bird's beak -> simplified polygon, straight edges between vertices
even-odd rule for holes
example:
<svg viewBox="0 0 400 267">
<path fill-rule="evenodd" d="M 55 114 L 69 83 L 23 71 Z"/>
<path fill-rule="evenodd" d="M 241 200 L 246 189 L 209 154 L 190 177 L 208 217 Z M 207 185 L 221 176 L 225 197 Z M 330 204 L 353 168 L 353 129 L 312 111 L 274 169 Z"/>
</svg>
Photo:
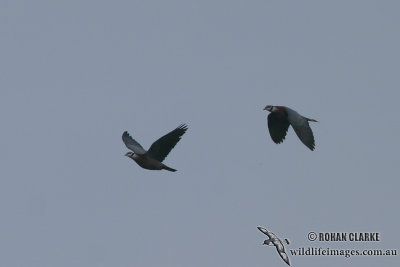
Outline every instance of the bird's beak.
<svg viewBox="0 0 400 267">
<path fill-rule="evenodd" d="M 128 158 L 129 153 L 128 151 L 124 156 L 127 156 Z"/>
</svg>

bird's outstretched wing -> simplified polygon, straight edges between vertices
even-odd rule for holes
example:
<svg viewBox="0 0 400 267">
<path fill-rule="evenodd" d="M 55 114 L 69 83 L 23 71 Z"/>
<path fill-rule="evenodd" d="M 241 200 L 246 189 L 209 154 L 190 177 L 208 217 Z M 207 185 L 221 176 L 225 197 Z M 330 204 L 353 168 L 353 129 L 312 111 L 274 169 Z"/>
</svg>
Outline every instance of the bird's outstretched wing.
<svg viewBox="0 0 400 267">
<path fill-rule="evenodd" d="M 314 150 L 315 146 L 315 142 L 312 130 L 311 129 L 309 124 L 309 120 L 310 121 L 318 122 L 316 120 L 307 118 L 301 115 L 295 111 L 291 109 L 286 107 L 287 117 L 288 115 L 288 120 L 290 124 L 293 128 L 296 134 L 304 145 L 306 145 L 310 150 Z"/>
<path fill-rule="evenodd" d="M 277 239 L 276 235 L 271 232 L 270 232 L 264 228 L 259 226 L 257 228 L 263 233 L 268 236 L 271 240 L 273 239 Z"/>
<path fill-rule="evenodd" d="M 273 141 L 277 144 L 282 143 L 285 138 L 290 124 L 287 120 L 283 118 L 279 115 L 274 112 L 271 112 L 268 116 L 268 126 L 270 135 Z"/>
<path fill-rule="evenodd" d="M 311 129 L 307 120 L 307 119 L 304 118 L 304 119 L 295 123 L 292 123 L 292 126 L 297 135 L 303 144 L 307 146 L 309 149 L 313 151 L 315 147 L 315 142 L 312 130 Z"/>
<path fill-rule="evenodd" d="M 147 153 L 147 155 L 159 161 L 160 162 L 162 162 L 169 153 L 175 146 L 181 138 L 181 136 L 185 133 L 188 128 L 185 124 L 182 124 L 169 133 L 160 138 L 152 144 Z"/>
<path fill-rule="evenodd" d="M 285 251 L 283 250 L 284 251 L 279 251 L 277 248 L 278 252 L 278 253 L 283 260 L 290 266 L 290 263 L 289 258 Z"/>
<path fill-rule="evenodd" d="M 135 140 L 131 137 L 127 131 L 125 131 L 122 136 L 122 139 L 128 149 L 132 150 L 135 154 L 145 154 L 146 152 L 146 150 Z"/>
<path fill-rule="evenodd" d="M 257 228 L 263 233 L 266 235 L 267 235 L 268 231 L 264 228 L 259 226 Z"/>
</svg>

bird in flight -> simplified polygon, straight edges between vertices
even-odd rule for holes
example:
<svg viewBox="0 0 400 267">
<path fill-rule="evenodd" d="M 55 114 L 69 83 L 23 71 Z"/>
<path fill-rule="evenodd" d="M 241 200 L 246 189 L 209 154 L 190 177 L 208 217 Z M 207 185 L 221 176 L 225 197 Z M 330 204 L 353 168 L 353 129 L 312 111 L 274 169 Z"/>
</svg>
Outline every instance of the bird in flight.
<svg viewBox="0 0 400 267">
<path fill-rule="evenodd" d="M 309 121 L 317 122 L 316 120 L 307 118 L 301 115 L 294 110 L 284 106 L 274 106 L 268 105 L 263 109 L 271 112 L 268 116 L 268 126 L 270 135 L 273 141 L 277 144 L 281 143 L 285 138 L 290 124 L 292 126 L 295 132 L 303 144 L 307 146 L 310 150 L 314 150 L 315 144 L 313 133 L 309 125 Z"/>
<path fill-rule="evenodd" d="M 285 251 L 285 250 L 284 246 L 282 242 L 279 238 L 278 239 L 274 233 L 270 232 L 264 228 L 259 226 L 257 228 L 263 233 L 269 237 L 269 239 L 265 240 L 262 245 L 266 245 L 275 246 L 278 253 L 283 260 L 290 266 L 289 258 Z M 289 240 L 288 239 L 284 239 L 287 244 L 289 244 Z"/>
<path fill-rule="evenodd" d="M 127 131 L 123 132 L 122 139 L 128 149 L 132 150 L 134 152 L 128 152 L 124 155 L 132 159 L 140 166 L 145 169 L 152 170 L 160 170 L 164 169 L 173 172 L 177 170 L 172 168 L 171 168 L 162 163 L 162 162 L 179 141 L 188 128 L 186 124 L 180 124 L 177 128 L 160 138 L 151 145 L 148 151 L 147 151 L 135 140 L 131 137 Z"/>
</svg>

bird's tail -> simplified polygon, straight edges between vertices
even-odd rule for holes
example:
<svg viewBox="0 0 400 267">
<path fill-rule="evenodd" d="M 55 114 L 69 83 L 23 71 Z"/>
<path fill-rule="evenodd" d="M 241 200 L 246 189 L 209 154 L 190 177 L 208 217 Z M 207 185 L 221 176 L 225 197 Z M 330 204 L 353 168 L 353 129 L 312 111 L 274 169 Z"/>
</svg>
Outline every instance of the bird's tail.
<svg viewBox="0 0 400 267">
<path fill-rule="evenodd" d="M 169 167 L 165 165 L 163 165 L 163 169 L 173 172 L 176 172 L 178 170 Z"/>
<path fill-rule="evenodd" d="M 312 119 L 304 117 L 309 121 L 316 122 L 317 122 L 319 121 Z"/>
</svg>

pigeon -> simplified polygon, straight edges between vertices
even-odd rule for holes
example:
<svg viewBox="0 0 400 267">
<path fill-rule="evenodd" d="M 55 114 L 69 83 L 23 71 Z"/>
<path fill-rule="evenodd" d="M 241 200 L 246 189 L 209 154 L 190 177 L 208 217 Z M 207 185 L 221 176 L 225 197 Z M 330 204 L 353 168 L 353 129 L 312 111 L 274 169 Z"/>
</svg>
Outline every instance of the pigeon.
<svg viewBox="0 0 400 267">
<path fill-rule="evenodd" d="M 275 246 L 278 253 L 283 260 L 290 266 L 289 258 L 285 251 L 285 250 L 284 246 L 282 242 L 279 238 L 278 239 L 274 233 L 270 232 L 264 228 L 259 226 L 257 228 L 263 233 L 269 237 L 269 239 L 265 240 L 263 243 L 263 245 L 271 245 Z M 289 244 L 289 240 L 285 239 L 285 241 L 288 245 Z"/>
<path fill-rule="evenodd" d="M 134 152 L 128 152 L 124 155 L 132 159 L 140 166 L 145 169 L 152 170 L 160 170 L 164 169 L 173 172 L 177 170 L 172 168 L 171 168 L 162 163 L 162 162 L 179 141 L 188 128 L 186 124 L 180 124 L 177 128 L 160 138 L 151 145 L 148 151 L 147 151 L 135 140 L 131 137 L 127 131 L 123 132 L 122 139 L 128 149 L 132 150 Z"/>
<path fill-rule="evenodd" d="M 316 120 L 304 117 L 298 113 L 296 111 L 284 106 L 274 106 L 268 105 L 263 109 L 271 112 L 268 116 L 268 126 L 270 135 L 273 141 L 277 144 L 281 143 L 285 138 L 290 124 L 299 138 L 303 144 L 307 146 L 312 152 L 315 148 L 315 143 L 313 133 L 309 125 L 309 121 L 316 122 Z"/>
</svg>

